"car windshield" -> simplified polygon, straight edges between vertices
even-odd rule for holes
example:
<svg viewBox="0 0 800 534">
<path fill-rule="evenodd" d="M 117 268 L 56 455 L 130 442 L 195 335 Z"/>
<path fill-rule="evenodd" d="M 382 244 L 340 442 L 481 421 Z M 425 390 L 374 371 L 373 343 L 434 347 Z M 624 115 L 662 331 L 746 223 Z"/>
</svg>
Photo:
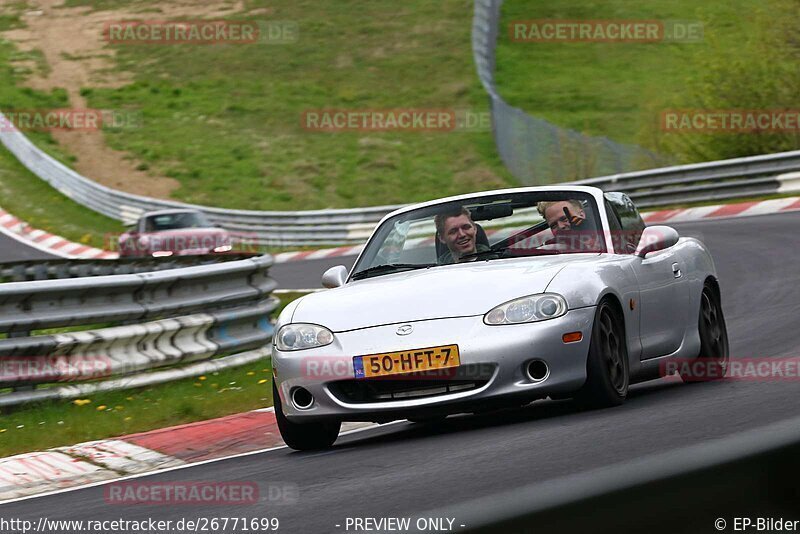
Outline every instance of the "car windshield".
<svg viewBox="0 0 800 534">
<path fill-rule="evenodd" d="M 212 226 L 203 213 L 197 212 L 178 212 L 174 213 L 167 213 L 148 216 L 145 223 L 145 232 L 153 232 L 177 229 L 196 228 L 207 228 Z"/>
<path fill-rule="evenodd" d="M 456 263 L 558 254 L 570 254 L 606 251 L 596 204 L 591 194 L 573 191 L 548 191 L 544 192 L 521 192 L 482 196 L 429 206 L 402 213 L 385 221 L 371 238 L 353 271 L 353 280 L 400 271 L 427 268 Z"/>
</svg>

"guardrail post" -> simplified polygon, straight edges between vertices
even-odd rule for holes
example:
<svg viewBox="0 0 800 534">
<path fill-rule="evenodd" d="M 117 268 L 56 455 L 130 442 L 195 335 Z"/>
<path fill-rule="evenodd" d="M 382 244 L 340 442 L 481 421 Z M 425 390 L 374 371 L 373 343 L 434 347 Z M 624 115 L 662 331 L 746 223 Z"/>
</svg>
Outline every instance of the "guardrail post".
<svg viewBox="0 0 800 534">
<path fill-rule="evenodd" d="M 30 331 L 12 331 L 8 333 L 8 338 L 22 338 L 30 336 Z M 12 387 L 12 391 L 32 391 L 36 388 L 36 384 L 26 384 Z"/>
</svg>

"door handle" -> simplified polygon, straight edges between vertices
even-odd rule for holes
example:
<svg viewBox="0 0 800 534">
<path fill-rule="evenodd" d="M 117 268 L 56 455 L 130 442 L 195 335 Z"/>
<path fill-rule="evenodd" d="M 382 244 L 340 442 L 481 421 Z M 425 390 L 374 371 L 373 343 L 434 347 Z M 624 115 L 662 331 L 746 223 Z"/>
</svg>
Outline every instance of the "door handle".
<svg viewBox="0 0 800 534">
<path fill-rule="evenodd" d="M 672 264 L 672 270 L 675 278 L 680 278 L 682 275 L 678 262 Z"/>
</svg>

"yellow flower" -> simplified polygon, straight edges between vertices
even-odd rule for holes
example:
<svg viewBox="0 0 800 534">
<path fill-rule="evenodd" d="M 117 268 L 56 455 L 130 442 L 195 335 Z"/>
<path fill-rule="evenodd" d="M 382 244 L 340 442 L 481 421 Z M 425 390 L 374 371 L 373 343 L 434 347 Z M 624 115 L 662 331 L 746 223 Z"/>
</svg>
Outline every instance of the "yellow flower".
<svg viewBox="0 0 800 534">
<path fill-rule="evenodd" d="M 75 399 L 72 403 L 78 406 L 82 406 L 91 403 L 91 400 L 89 399 Z"/>
<path fill-rule="evenodd" d="M 81 235 L 80 242 L 83 244 L 87 244 L 91 241 L 92 235 L 87 233 L 82 236 Z"/>
<path fill-rule="evenodd" d="M 268 382 L 268 380 L 266 379 L 262 379 L 258 381 L 258 384 L 263 384 Z"/>
<path fill-rule="evenodd" d="M 131 421 L 132 419 L 132 417 L 130 416 L 128 416 L 124 418 L 124 421 Z"/>
<path fill-rule="evenodd" d="M 115 410 L 124 410 L 124 406 L 120 405 L 116 405 L 118 406 L 115 406 Z"/>
<path fill-rule="evenodd" d="M 248 377 L 249 376 L 253 376 L 255 373 L 252 371 L 248 371 L 250 372 L 247 372 Z"/>
<path fill-rule="evenodd" d="M 106 409 L 108 407 L 105 405 L 100 405 L 95 409 L 98 411 L 102 411 Z"/>
<path fill-rule="evenodd" d="M 4 428 L 2 429 L 0 429 L 0 433 L 4 433 L 8 430 Z"/>
<path fill-rule="evenodd" d="M 132 401 L 136 398 L 131 396 L 130 396 L 125 398 L 127 399 L 125 400 Z"/>
<path fill-rule="evenodd" d="M 202 383 L 200 382 L 195 382 L 193 385 L 196 387 L 202 387 Z"/>
<path fill-rule="evenodd" d="M 197 378 L 202 381 L 203 381 L 207 379 L 208 378 L 204 375 L 201 376 Z"/>
</svg>

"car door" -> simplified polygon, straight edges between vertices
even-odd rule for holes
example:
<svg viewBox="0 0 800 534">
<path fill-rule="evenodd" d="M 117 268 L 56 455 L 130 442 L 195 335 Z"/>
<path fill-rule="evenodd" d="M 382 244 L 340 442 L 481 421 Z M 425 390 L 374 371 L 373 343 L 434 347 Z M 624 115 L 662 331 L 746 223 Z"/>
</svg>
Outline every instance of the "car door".
<svg viewBox="0 0 800 534">
<path fill-rule="evenodd" d="M 639 303 L 640 333 L 642 348 L 641 359 L 643 360 L 669 354 L 678 350 L 684 338 L 686 327 L 685 311 L 687 307 L 689 291 L 684 274 L 685 266 L 674 246 L 659 252 L 652 253 L 646 258 L 632 257 L 630 265 L 636 276 L 640 289 Z M 615 217 L 622 233 L 613 239 L 616 253 L 633 255 L 645 225 L 636 207 L 628 197 L 621 193 L 605 193 L 610 218 Z"/>
</svg>

